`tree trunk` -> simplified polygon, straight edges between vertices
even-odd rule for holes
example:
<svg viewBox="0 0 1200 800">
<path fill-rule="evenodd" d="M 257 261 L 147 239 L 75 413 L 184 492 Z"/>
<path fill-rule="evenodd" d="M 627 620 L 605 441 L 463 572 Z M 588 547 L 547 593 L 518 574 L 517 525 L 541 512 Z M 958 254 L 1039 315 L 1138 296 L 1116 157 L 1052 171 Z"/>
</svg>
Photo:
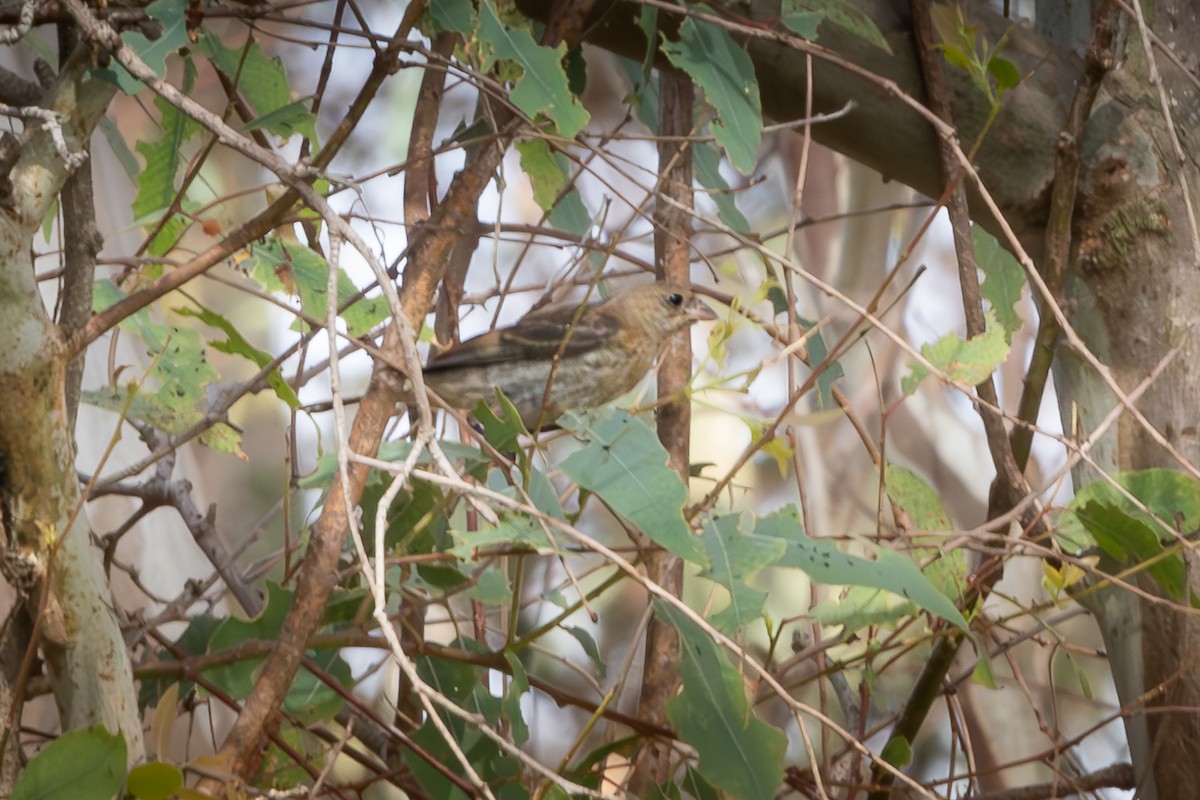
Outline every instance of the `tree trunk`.
<svg viewBox="0 0 1200 800">
<path fill-rule="evenodd" d="M 0 504 L 4 538 L 0 546 L 5 575 L 24 597 L 37 624 L 29 646 L 41 646 L 64 730 L 102 724 L 125 738 L 130 764 L 141 760 L 143 753 L 140 718 L 128 652 L 113 607 L 107 579 L 91 539 L 75 469 L 73 439 L 65 397 L 65 378 L 70 355 L 46 309 L 35 279 L 32 242 L 70 170 L 46 129 L 34 119 L 26 127 L 17 161 L 9 173 L 11 188 L 0 211 L 0 349 Z M 65 65 L 45 104 L 59 114 L 67 154 L 81 153 L 114 93 L 113 87 L 86 78 L 91 50 L 83 49 Z M 3 775 L 0 786 L 12 777 Z"/>
</svg>

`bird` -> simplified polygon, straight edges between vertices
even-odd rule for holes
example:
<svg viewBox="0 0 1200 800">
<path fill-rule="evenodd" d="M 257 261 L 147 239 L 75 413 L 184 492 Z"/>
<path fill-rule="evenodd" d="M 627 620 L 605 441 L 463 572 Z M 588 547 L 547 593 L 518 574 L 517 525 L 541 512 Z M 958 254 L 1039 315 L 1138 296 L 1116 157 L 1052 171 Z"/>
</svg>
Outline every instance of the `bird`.
<svg viewBox="0 0 1200 800">
<path fill-rule="evenodd" d="M 565 410 L 599 407 L 628 391 L 650 370 L 670 336 L 698 321 L 716 320 L 716 313 L 694 296 L 689 286 L 671 283 L 655 283 L 636 286 L 596 304 L 584 306 L 567 300 L 535 309 L 509 327 L 497 329 L 450 347 L 430 358 L 423 371 L 425 383 L 451 408 L 472 409 L 481 399 L 495 409 L 497 387 L 512 402 L 527 430 L 548 430 Z"/>
</svg>

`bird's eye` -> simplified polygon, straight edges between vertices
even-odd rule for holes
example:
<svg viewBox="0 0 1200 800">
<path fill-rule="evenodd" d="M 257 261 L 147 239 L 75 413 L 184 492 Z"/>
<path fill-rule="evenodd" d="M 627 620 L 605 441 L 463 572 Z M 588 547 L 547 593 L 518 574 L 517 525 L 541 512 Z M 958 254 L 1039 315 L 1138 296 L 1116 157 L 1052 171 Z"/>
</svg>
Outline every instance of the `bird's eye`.
<svg viewBox="0 0 1200 800">
<path fill-rule="evenodd" d="M 673 293 L 668 295 L 666 299 L 672 305 L 678 307 L 683 303 L 683 298 L 682 294 L 678 293 Z"/>
</svg>

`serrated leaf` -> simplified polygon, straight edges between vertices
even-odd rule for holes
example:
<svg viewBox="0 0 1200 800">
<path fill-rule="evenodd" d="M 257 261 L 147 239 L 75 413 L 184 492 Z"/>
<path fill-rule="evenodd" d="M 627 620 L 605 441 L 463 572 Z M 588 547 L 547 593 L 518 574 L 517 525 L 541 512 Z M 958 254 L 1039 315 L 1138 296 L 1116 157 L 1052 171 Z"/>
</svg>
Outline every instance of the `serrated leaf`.
<svg viewBox="0 0 1200 800">
<path fill-rule="evenodd" d="M 931 486 L 911 470 L 888 462 L 885 469 L 885 488 L 889 497 L 906 511 L 915 529 L 926 531 L 945 531 L 954 528 L 941 503 L 940 499 Z"/>
<path fill-rule="evenodd" d="M 87 391 L 82 394 L 83 401 L 146 422 L 167 433 L 174 435 L 183 433 L 203 419 L 207 406 L 206 388 L 220 377 L 207 362 L 206 352 L 197 331 L 157 322 L 144 308 L 122 320 L 119 327 L 143 340 L 150 363 L 147 384 Z M 241 456 L 239 433 L 224 423 L 210 427 L 200 438 L 201 442 L 217 450 Z M 125 296 L 110 280 L 100 280 L 94 286 L 93 308 L 98 311 L 109 307 Z"/>
<path fill-rule="evenodd" d="M 761 535 L 778 537 L 787 543 L 785 554 L 772 566 L 798 568 L 819 583 L 853 586 L 867 586 L 886 590 L 914 602 L 923 609 L 947 620 L 967 632 L 967 621 L 947 596 L 938 591 L 922 573 L 918 565 L 906 556 L 887 549 L 877 549 L 875 561 L 843 553 L 831 542 L 810 538 L 804 534 L 799 518 L 793 508 L 760 518 L 754 531 Z"/>
<path fill-rule="evenodd" d="M 491 46 L 491 53 L 485 58 L 484 69 L 490 69 L 498 59 L 510 60 L 521 67 L 523 74 L 516 82 L 509 97 L 516 106 L 532 118 L 544 113 L 555 125 L 559 134 L 568 139 L 573 138 L 587 123 L 590 116 L 570 91 L 562 62 L 567 49 L 564 43 L 553 49 L 538 45 L 528 31 L 507 28 L 500 20 L 491 1 L 485 0 L 479 7 L 478 37 Z"/>
<path fill-rule="evenodd" d="M 499 524 L 495 525 L 480 521 L 478 531 L 463 530 L 456 526 L 450 531 L 459 543 L 446 552 L 463 559 L 475 559 L 481 551 L 497 547 L 512 548 L 516 547 L 527 548 L 534 552 L 554 552 L 557 548 L 538 519 L 527 515 L 507 514 L 499 514 Z"/>
<path fill-rule="evenodd" d="M 796 15 L 805 13 L 819 15 L 822 19 L 847 31 L 874 46 L 888 53 L 892 52 L 882 33 L 871 17 L 847 0 L 784 0 L 782 14 L 793 17 L 793 21 L 804 24 L 804 20 L 797 20 Z"/>
<path fill-rule="evenodd" d="M 329 266 L 327 261 L 311 249 L 294 242 L 274 238 L 250 247 L 251 257 L 241 265 L 255 281 L 270 291 L 284 291 L 299 295 L 303 311 L 310 319 L 325 321 Z M 356 337 L 364 335 L 390 314 L 386 301 L 381 297 L 363 297 L 344 309 L 341 315 L 349 334 Z M 358 289 L 344 271 L 338 270 L 338 307 L 343 308 L 358 293 Z"/>
<path fill-rule="evenodd" d="M 945 374 L 954 383 L 973 387 L 988 378 L 1007 358 L 1010 348 L 1005 330 L 1000 326 L 992 309 L 986 311 L 987 329 L 982 333 L 966 341 L 954 333 L 949 333 L 934 343 L 923 345 L 920 353 L 936 368 Z M 912 393 L 929 373 L 923 364 L 914 364 L 909 375 L 902 380 L 902 391 L 907 395 Z"/>
<path fill-rule="evenodd" d="M 711 566 L 700 572 L 700 576 L 720 584 L 728 591 L 730 598 L 729 605 L 710 619 L 713 625 L 726 633 L 731 633 L 761 616 L 766 593 L 748 586 L 748 580 L 781 557 L 786 549 L 786 543 L 779 538 L 758 536 L 742 529 L 742 516 L 735 514 L 713 516 L 706 521 L 703 535 L 704 547 L 711 560 Z"/>
<path fill-rule="evenodd" d="M 193 300 L 199 311 L 183 307 L 174 309 L 179 315 L 194 317 L 208 325 L 222 331 L 226 336 L 225 340 L 209 342 L 213 348 L 221 352 L 242 357 L 257 365 L 260 369 L 268 365 L 273 359 L 270 353 L 254 347 L 227 319 Z M 277 396 L 295 410 L 300 404 L 296 394 L 283 378 L 278 368 L 267 375 L 267 381 Z"/>
<path fill-rule="evenodd" d="M 748 700 L 741 675 L 709 636 L 679 610 L 655 600 L 655 613 L 677 629 L 681 640 L 679 670 L 682 686 L 681 694 L 666 703 L 666 712 L 681 739 L 696 748 L 699 758 L 697 769 L 706 781 L 740 800 L 769 800 L 775 796 L 783 777 L 783 759 L 787 739 L 780 730 L 758 720 Z"/>
<path fill-rule="evenodd" d="M 145 167 L 137 175 L 137 196 L 133 198 L 133 216 L 147 228 L 157 227 L 161 214 L 175 199 L 176 179 L 187 160 L 184 144 L 203 130 L 198 123 L 185 115 L 161 97 L 155 97 L 155 106 L 160 114 L 161 136 L 151 142 L 139 142 L 136 149 L 145 161 Z M 185 218 L 175 216 L 155 237 L 147 251 L 153 255 L 162 255 L 171 249 L 188 223 Z"/>
<path fill-rule="evenodd" d="M 255 41 L 250 40 L 243 46 L 228 48 L 216 35 L 206 32 L 201 35 L 197 50 L 209 56 L 214 66 L 231 80 L 235 81 L 239 91 L 255 113 L 260 116 L 277 110 L 292 103 L 291 89 L 282 59 L 266 55 Z"/>
<path fill-rule="evenodd" d="M 751 175 L 756 165 L 756 154 L 762 137 L 762 109 L 759 89 L 751 60 L 745 50 L 735 42 L 727 30 L 717 25 L 687 17 L 680 27 L 678 42 L 664 41 L 662 50 L 672 64 L 686 72 L 703 90 L 708 101 L 716 110 L 718 119 L 711 126 L 712 133 L 724 149 L 731 165 L 743 175 Z"/>
<path fill-rule="evenodd" d="M 139 31 L 126 31 L 120 35 L 122 39 L 160 78 L 166 73 L 166 58 L 190 44 L 185 16 L 189 0 L 158 0 L 145 8 L 147 16 L 161 23 L 161 34 L 152 41 Z M 93 71 L 96 76 L 115 84 L 125 93 L 132 95 L 145 88 L 144 84 L 133 76 L 119 64 L 113 61 L 110 67 Z"/>
<path fill-rule="evenodd" d="M 539 138 L 516 142 L 522 169 L 530 179 L 535 201 L 545 211 L 551 211 L 559 194 L 567 184 L 567 176 L 563 173 L 554 157 L 546 140 Z"/>
<path fill-rule="evenodd" d="M 988 301 L 999 323 L 1003 326 L 1007 341 L 1011 344 L 1012 335 L 1022 327 L 1023 322 L 1016 309 L 1021 300 L 1026 282 L 1026 275 L 1020 264 L 1010 252 L 1002 247 L 997 239 L 977 225 L 972 225 L 972 235 L 977 265 L 985 276 L 981 289 L 984 299 Z"/>
<path fill-rule="evenodd" d="M 101 724 L 90 728 L 69 731 L 48 745 L 28 762 L 13 788 L 11 800 L 111 800 L 118 792 L 125 776 L 127 752 L 124 739 L 120 736 L 109 733 Z"/>
<path fill-rule="evenodd" d="M 667 453 L 652 430 L 641 420 L 619 409 L 605 408 L 595 410 L 569 412 L 557 422 L 587 444 L 561 464 L 562 471 L 582 488 L 596 494 L 614 511 L 634 524 L 657 544 L 688 561 L 703 566 L 709 566 L 709 558 L 683 518 L 682 509 L 687 500 L 687 490 L 678 474 L 667 466 Z"/>
<path fill-rule="evenodd" d="M 229 48 L 217 37 L 207 32 L 202 35 L 197 50 L 207 54 L 217 68 L 236 84 L 240 94 L 257 116 L 244 125 L 247 131 L 263 129 L 285 138 L 298 132 L 316 146 L 315 117 L 309 109 L 308 99 L 294 100 L 291 87 L 283 61 L 277 56 L 267 56 L 256 41 L 250 40 L 244 46 Z"/>
</svg>

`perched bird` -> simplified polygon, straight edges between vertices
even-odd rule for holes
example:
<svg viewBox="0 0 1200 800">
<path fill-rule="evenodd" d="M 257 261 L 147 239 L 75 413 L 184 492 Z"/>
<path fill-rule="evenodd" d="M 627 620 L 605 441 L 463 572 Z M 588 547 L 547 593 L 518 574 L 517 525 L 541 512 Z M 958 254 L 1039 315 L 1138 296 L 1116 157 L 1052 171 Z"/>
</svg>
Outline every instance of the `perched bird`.
<svg viewBox="0 0 1200 800">
<path fill-rule="evenodd" d="M 424 370 L 425 383 L 451 406 L 470 410 L 480 399 L 495 404 L 495 388 L 500 388 L 518 410 L 527 429 L 548 428 L 566 409 L 594 407 L 612 400 L 632 388 L 651 367 L 670 336 L 697 321 L 716 319 L 716 315 L 684 286 L 665 284 L 641 285 L 585 308 L 574 302 L 562 302 L 535 309 L 511 327 L 495 330 L 450 348 L 432 357 Z"/>
</svg>

